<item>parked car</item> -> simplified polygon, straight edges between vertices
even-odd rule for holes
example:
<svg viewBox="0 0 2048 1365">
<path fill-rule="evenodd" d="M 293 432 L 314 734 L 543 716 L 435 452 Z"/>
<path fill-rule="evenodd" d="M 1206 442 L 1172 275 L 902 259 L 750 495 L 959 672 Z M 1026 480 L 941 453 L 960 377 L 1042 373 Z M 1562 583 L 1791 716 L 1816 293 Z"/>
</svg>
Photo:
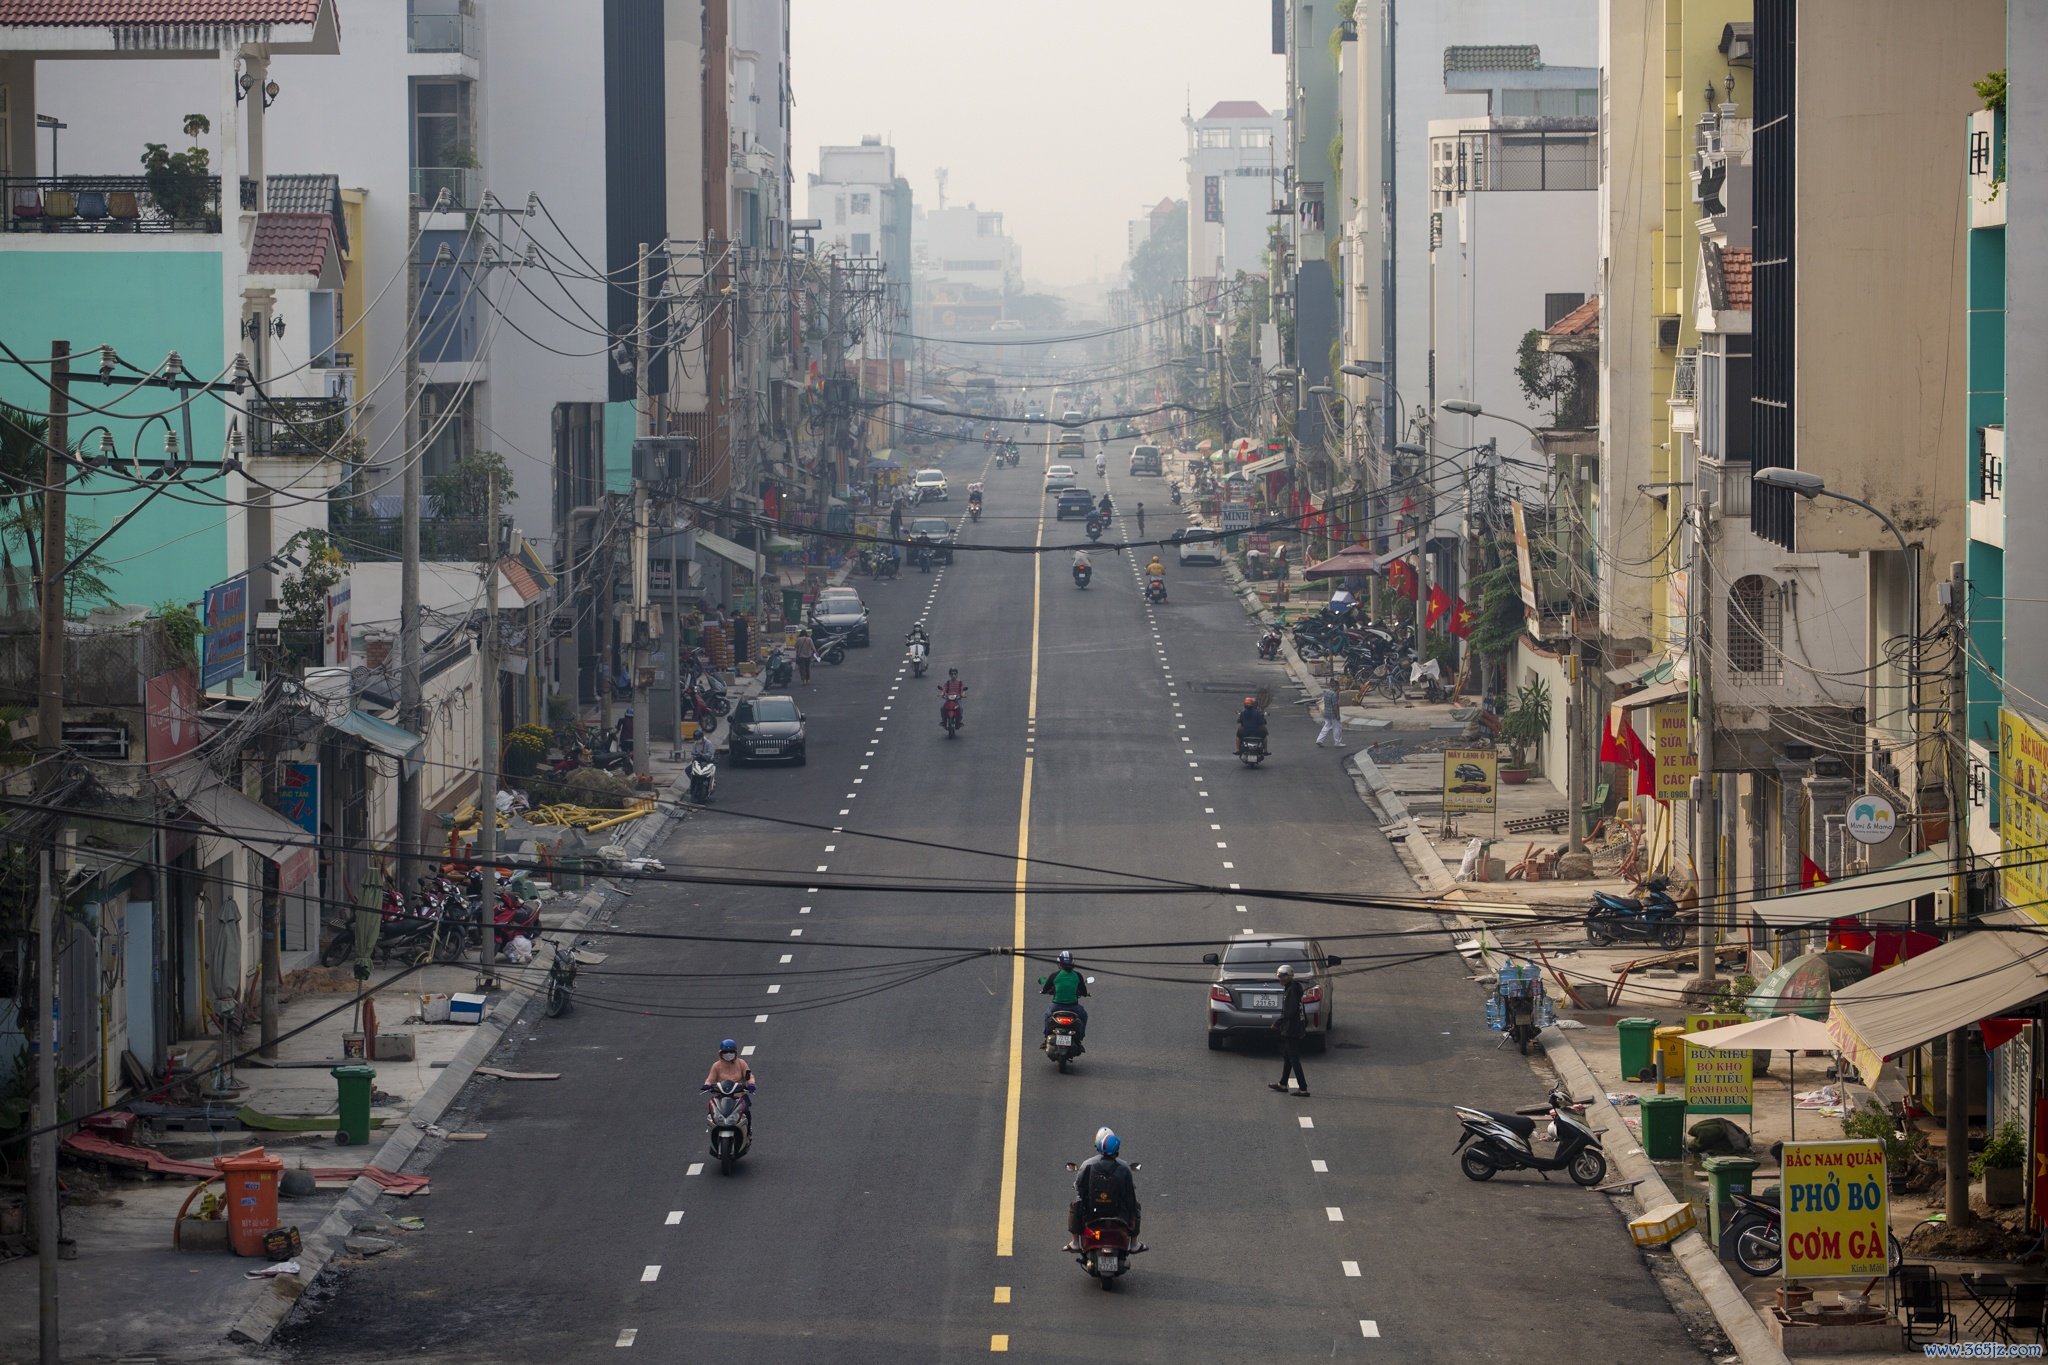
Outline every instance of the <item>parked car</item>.
<svg viewBox="0 0 2048 1365">
<path fill-rule="evenodd" d="M 1072 488 L 1076 485 L 1077 475 L 1073 466 L 1064 464 L 1055 464 L 1047 467 L 1045 491 L 1052 491 Z"/>
<path fill-rule="evenodd" d="M 1221 953 L 1204 954 L 1203 962 L 1217 968 L 1207 1007 L 1209 1048 L 1217 1051 L 1233 1036 L 1274 1036 L 1274 1026 L 1280 1015 L 1282 987 L 1275 975 L 1278 965 L 1289 964 L 1303 987 L 1303 1003 L 1307 1024 L 1305 1042 L 1310 1051 L 1322 1051 L 1333 1022 L 1332 988 L 1328 969 L 1341 965 L 1342 958 L 1327 956 L 1317 940 L 1305 938 L 1263 938 L 1232 941 Z"/>
<path fill-rule="evenodd" d="M 1119 423 L 1114 432 L 1114 439 L 1137 439 L 1140 435 L 1138 428 L 1131 422 L 1126 420 Z"/>
<path fill-rule="evenodd" d="M 1177 545 L 1178 562 L 1181 566 L 1220 565 L 1223 560 L 1223 543 L 1216 532 L 1207 527 L 1197 525 L 1175 531 L 1171 538 Z"/>
<path fill-rule="evenodd" d="M 944 518 L 934 517 L 919 517 L 908 522 L 908 535 L 912 540 L 927 539 L 933 543 L 933 558 L 935 562 L 951 565 L 954 559 L 954 533 L 951 523 Z"/>
<path fill-rule="evenodd" d="M 806 716 L 790 695 L 766 694 L 736 704 L 731 715 L 728 740 L 730 764 L 735 767 L 760 760 L 786 760 L 799 767 L 806 764 Z"/>
<path fill-rule="evenodd" d="M 1162 476 L 1163 471 L 1161 450 L 1155 445 L 1141 444 L 1134 447 L 1129 458 L 1129 473 L 1133 476 L 1149 475 L 1154 476 Z"/>
<path fill-rule="evenodd" d="M 816 630 L 846 634 L 850 646 L 864 647 L 870 645 L 869 612 L 856 590 L 846 587 L 823 589 L 811 608 L 811 625 Z"/>
<path fill-rule="evenodd" d="M 1087 489 L 1079 487 L 1065 487 L 1058 494 L 1055 510 L 1056 521 L 1075 516 L 1085 520 L 1095 511 L 1096 505 L 1093 495 Z"/>
<path fill-rule="evenodd" d="M 946 477 L 943 472 L 935 468 L 927 468 L 917 472 L 912 480 L 911 487 L 916 490 L 923 501 L 944 501 L 949 499 Z"/>
</svg>

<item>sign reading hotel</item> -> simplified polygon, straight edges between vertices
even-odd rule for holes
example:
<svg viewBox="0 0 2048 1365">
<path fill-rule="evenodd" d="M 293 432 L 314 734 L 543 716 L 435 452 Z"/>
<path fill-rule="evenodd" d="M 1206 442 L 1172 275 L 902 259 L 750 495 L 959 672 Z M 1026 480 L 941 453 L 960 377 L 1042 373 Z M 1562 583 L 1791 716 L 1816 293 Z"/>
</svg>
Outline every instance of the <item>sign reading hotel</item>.
<svg viewBox="0 0 2048 1365">
<path fill-rule="evenodd" d="M 1877 1139 L 1787 1143 L 1783 1147 L 1781 1188 L 1783 1271 L 1788 1281 L 1816 1278 L 1880 1278 L 1889 1273 L 1886 1161 L 1882 1145 Z"/>
<path fill-rule="evenodd" d="M 1686 1109 L 1689 1114 L 1747 1114 L 1753 1112 L 1753 1052 L 1748 1049 L 1722 1051 L 1695 1044 L 1687 1044 L 1684 1056 L 1684 1078 Z M 1686 1017 L 1686 1032 L 1691 1033 L 1750 1022 L 1744 1014 L 1693 1014 Z"/>
<path fill-rule="evenodd" d="M 2048 840 L 2048 737 L 2042 726 L 2011 708 L 2001 708 L 1999 721 L 1998 792 L 2003 840 L 2007 849 L 2038 847 Z M 2048 922 L 2048 865 L 2034 858 L 2008 859 L 2001 870 L 2001 893 L 2008 904 L 2022 908 L 2036 920 Z"/>
</svg>

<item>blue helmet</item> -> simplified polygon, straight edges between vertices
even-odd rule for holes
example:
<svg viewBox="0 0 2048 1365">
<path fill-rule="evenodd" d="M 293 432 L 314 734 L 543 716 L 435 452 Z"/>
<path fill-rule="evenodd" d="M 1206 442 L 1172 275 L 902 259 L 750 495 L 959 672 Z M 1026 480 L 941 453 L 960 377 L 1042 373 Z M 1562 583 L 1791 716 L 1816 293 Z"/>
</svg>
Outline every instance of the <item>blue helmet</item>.
<svg viewBox="0 0 2048 1365">
<path fill-rule="evenodd" d="M 1063 967 L 1073 966 L 1074 957 L 1071 951 L 1062 950 L 1058 955 L 1057 960 L 1059 965 Z"/>
<path fill-rule="evenodd" d="M 1120 1139 L 1109 1127 L 1105 1126 L 1098 1129 L 1095 1139 L 1095 1150 L 1106 1156 L 1115 1156 L 1120 1147 Z"/>
<path fill-rule="evenodd" d="M 719 1048 L 720 1053 L 732 1052 L 736 1053 L 738 1048 L 735 1040 L 729 1038 L 721 1041 Z"/>
</svg>

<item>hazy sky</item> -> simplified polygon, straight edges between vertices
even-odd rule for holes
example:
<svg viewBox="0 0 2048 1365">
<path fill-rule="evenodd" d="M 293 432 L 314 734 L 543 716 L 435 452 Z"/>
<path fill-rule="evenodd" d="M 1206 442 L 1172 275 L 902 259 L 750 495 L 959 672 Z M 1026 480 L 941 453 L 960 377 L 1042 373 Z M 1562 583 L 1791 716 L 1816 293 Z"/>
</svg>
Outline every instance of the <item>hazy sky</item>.
<svg viewBox="0 0 2048 1365">
<path fill-rule="evenodd" d="M 1127 221 L 1164 196 L 1185 196 L 1183 112 L 1191 102 L 1197 116 L 1220 99 L 1252 99 L 1271 110 L 1283 96 L 1284 60 L 1271 54 L 1270 0 L 790 0 L 796 215 L 808 212 L 807 176 L 816 171 L 818 146 L 857 143 L 863 134 L 878 134 L 897 148 L 897 165 L 920 205 L 936 204 L 935 167 L 949 170 L 945 202 L 1003 211 L 1033 282 L 1071 284 L 1121 267 Z"/>
</svg>

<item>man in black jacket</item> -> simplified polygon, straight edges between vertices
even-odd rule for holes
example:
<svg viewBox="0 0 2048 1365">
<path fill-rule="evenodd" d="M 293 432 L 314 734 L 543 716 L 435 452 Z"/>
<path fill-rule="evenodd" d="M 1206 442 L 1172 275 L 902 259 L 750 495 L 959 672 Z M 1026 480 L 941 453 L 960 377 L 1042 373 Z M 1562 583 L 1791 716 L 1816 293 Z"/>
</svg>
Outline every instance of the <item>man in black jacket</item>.
<svg viewBox="0 0 2048 1365">
<path fill-rule="evenodd" d="M 1120 1218 L 1127 1222 L 1134 1244 L 1139 1232 L 1140 1210 L 1135 1191 L 1135 1178 L 1132 1168 L 1119 1158 L 1120 1138 L 1105 1126 L 1098 1130 L 1095 1144 L 1097 1155 L 1079 1167 L 1075 1183 L 1076 1199 L 1070 1207 L 1069 1228 L 1073 1238 L 1064 1249 L 1077 1252 L 1088 1219 L 1107 1217 Z M 1135 1244 L 1133 1250 L 1142 1249 L 1142 1244 Z"/>
<path fill-rule="evenodd" d="M 1287 1092 L 1291 1076 L 1299 1086 L 1293 1093 L 1305 1099 L 1310 1094 L 1300 1060 L 1300 1047 L 1307 1023 L 1303 1000 L 1303 986 L 1295 977 L 1293 967 L 1283 963 L 1276 970 L 1276 976 L 1283 988 L 1280 1017 L 1274 1024 L 1280 1035 L 1283 1064 L 1281 1080 L 1269 1087 L 1276 1091 Z"/>
</svg>

